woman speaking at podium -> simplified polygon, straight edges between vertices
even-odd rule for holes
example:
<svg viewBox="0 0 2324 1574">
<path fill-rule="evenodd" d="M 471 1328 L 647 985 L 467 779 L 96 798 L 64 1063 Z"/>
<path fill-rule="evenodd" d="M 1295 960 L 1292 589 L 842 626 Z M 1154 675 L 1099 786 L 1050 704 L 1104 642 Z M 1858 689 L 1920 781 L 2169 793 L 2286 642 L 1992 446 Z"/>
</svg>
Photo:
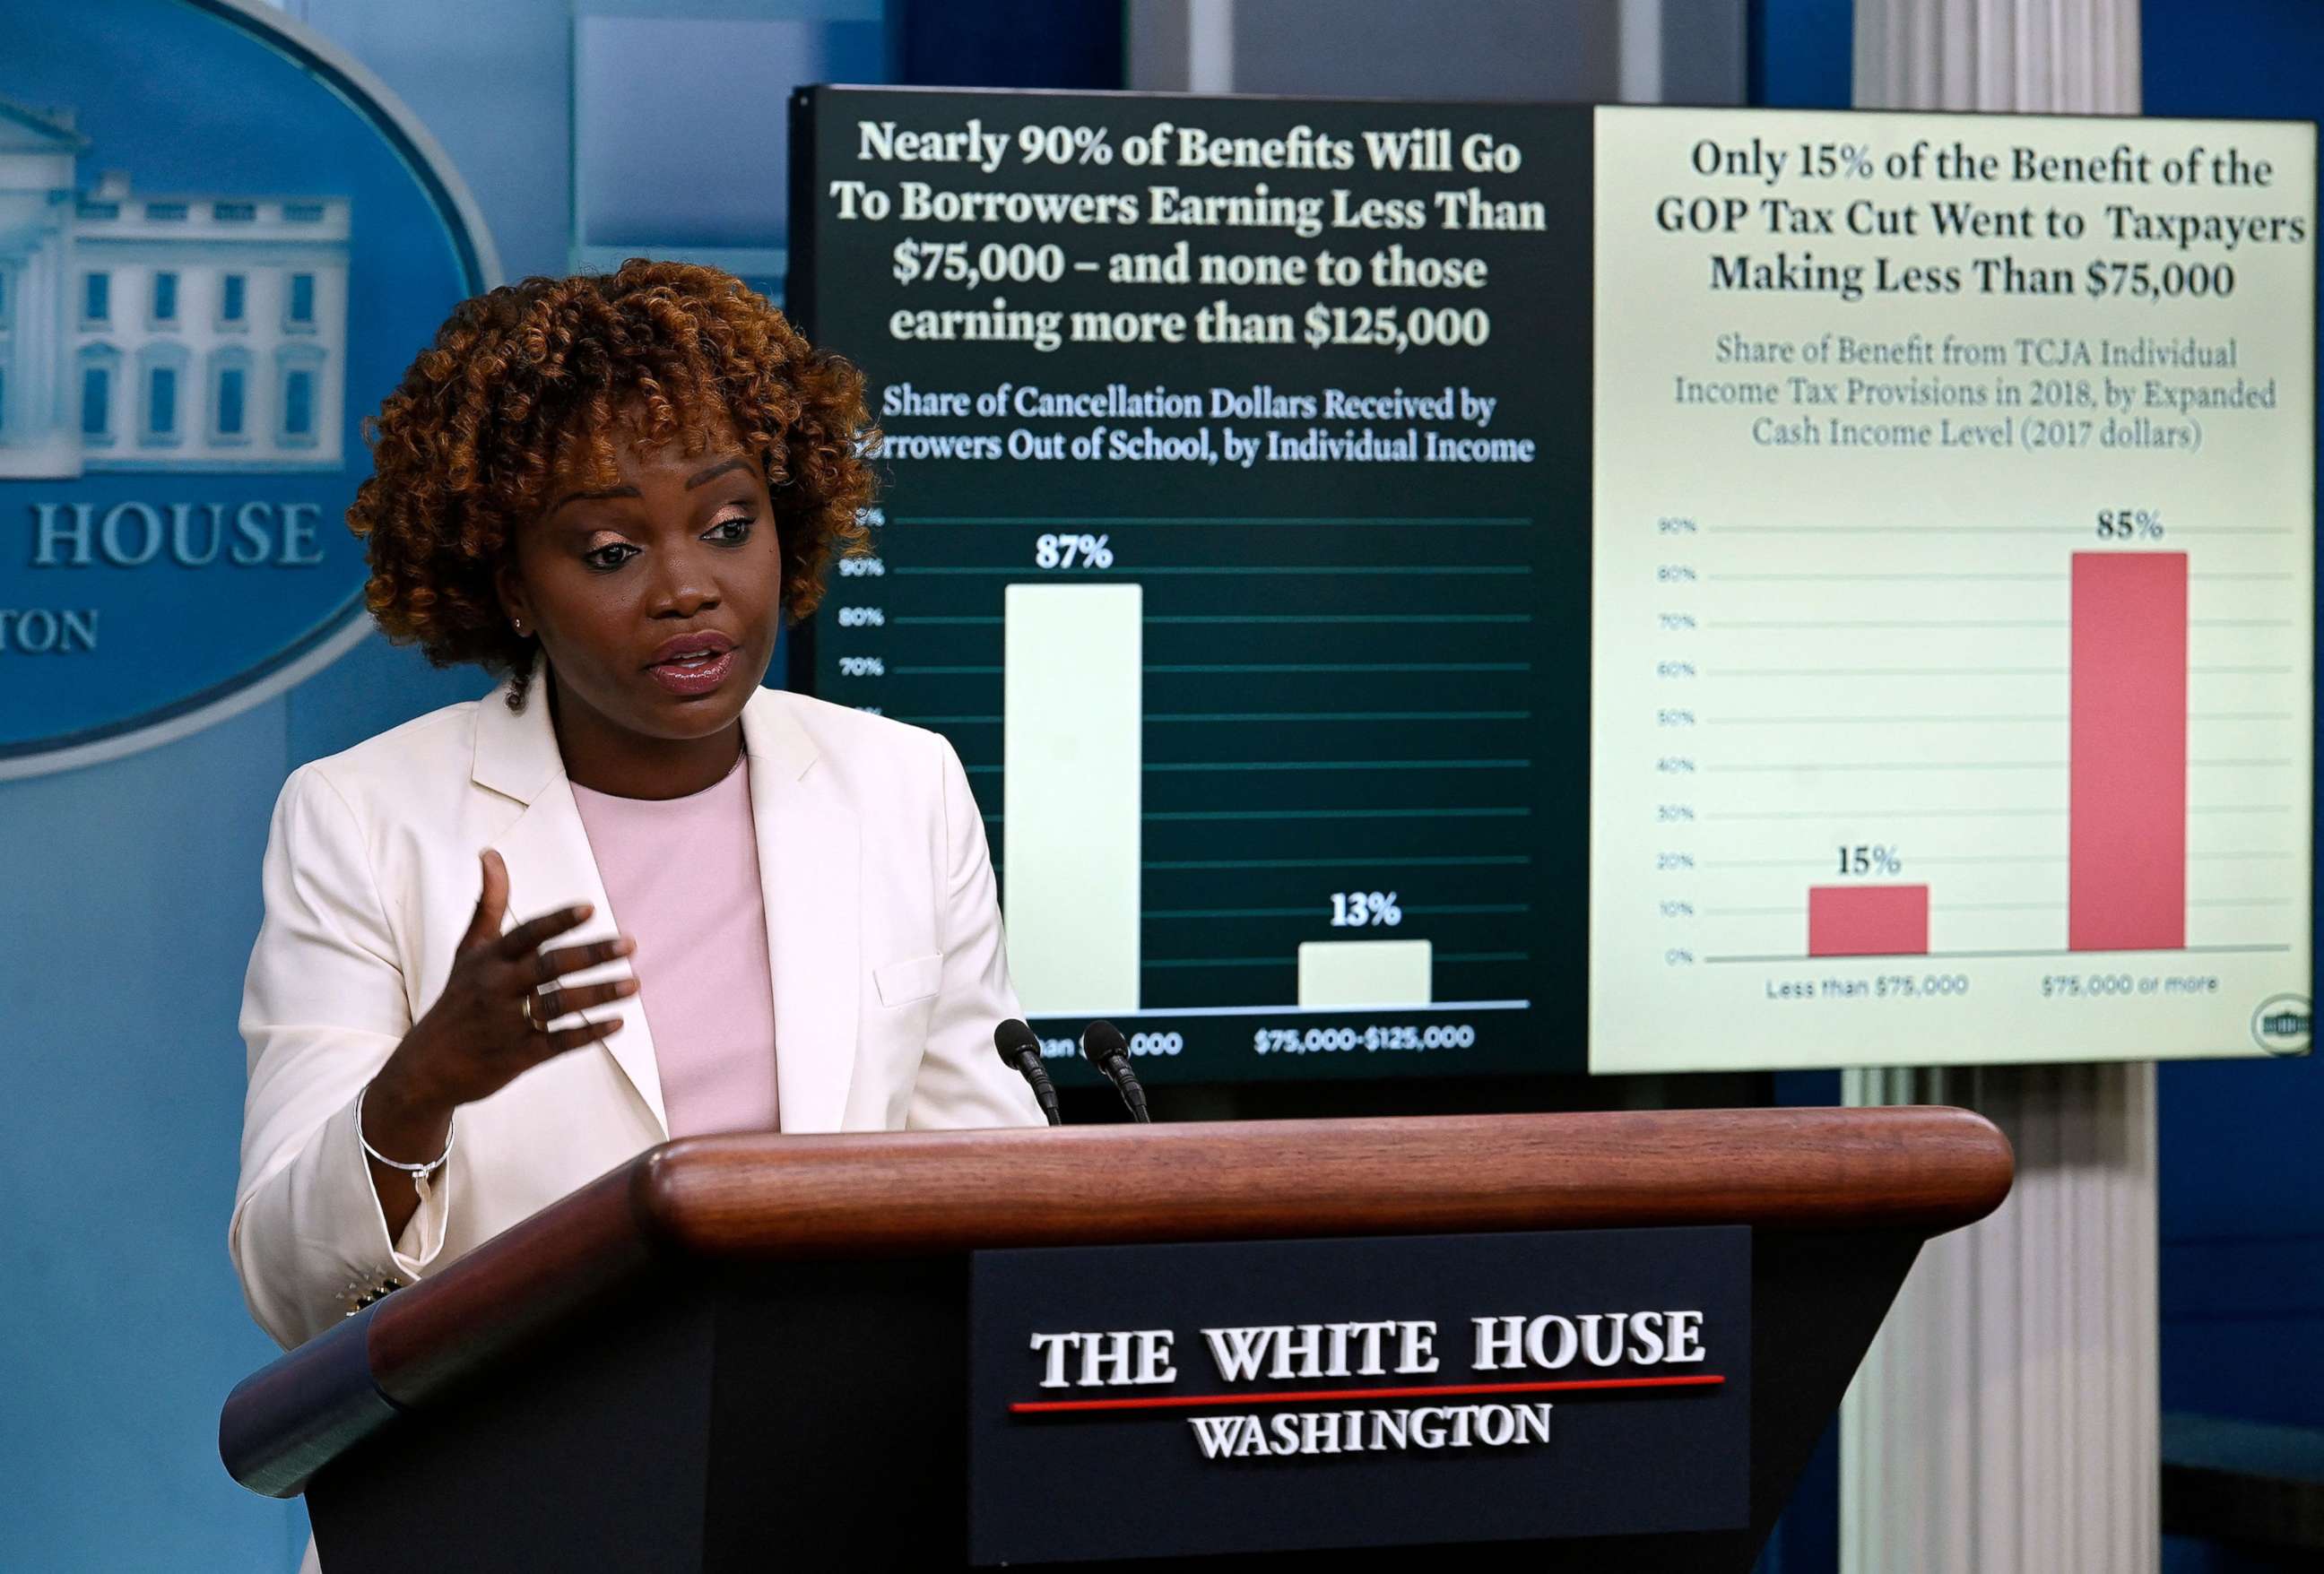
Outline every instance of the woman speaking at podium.
<svg viewBox="0 0 2324 1574">
<path fill-rule="evenodd" d="M 809 345 L 764 299 L 715 269 L 633 260 L 613 275 L 522 281 L 461 304 L 383 406 L 350 525 L 368 543 L 368 605 L 384 631 L 441 664 L 475 663 L 506 679 L 492 696 L 431 713 L 294 772 L 280 794 L 263 864 L 264 919 L 249 965 L 240 1023 L 249 1053 L 245 1119 L 230 1247 L 254 1317 L 286 1347 L 461 1253 L 666 1137 L 736 1129 L 798 1132 L 1042 1124 L 1031 1094 L 990 1049 L 995 1022 L 1017 1015 L 982 824 L 956 755 L 936 734 L 761 686 L 781 621 L 813 610 L 830 557 L 860 543 L 871 485 L 860 373 Z"/>
</svg>

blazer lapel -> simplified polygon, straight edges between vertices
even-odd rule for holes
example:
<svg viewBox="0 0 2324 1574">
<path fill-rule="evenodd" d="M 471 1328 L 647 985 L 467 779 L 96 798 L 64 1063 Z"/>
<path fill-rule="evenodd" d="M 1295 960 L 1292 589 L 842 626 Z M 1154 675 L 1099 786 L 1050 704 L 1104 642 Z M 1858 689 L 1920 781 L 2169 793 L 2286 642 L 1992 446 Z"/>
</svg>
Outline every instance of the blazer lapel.
<svg viewBox="0 0 2324 1574">
<path fill-rule="evenodd" d="M 860 830 L 854 813 L 832 792 L 828 769 L 816 769 L 816 746 L 788 710 L 788 695 L 763 689 L 749 703 L 742 718 L 768 941 L 775 1015 L 779 1128 L 786 1132 L 831 1132 L 842 1128 L 855 1062 L 861 971 L 859 926 L 861 896 Z"/>
<path fill-rule="evenodd" d="M 555 908 L 586 902 L 595 907 L 591 919 L 549 943 L 560 946 L 613 937 L 620 931 L 573 797 L 549 720 L 544 675 L 537 666 L 524 712 L 510 713 L 498 690 L 479 706 L 474 780 L 526 805 L 513 824 L 491 844 L 505 861 L 510 884 L 506 928 Z M 644 1013 L 634 998 L 620 1011 L 625 1026 L 600 1046 L 618 1065 L 666 1137 L 668 1128 L 653 1044 Z M 620 976 L 625 970 L 618 963 L 570 976 L 582 982 Z"/>
</svg>

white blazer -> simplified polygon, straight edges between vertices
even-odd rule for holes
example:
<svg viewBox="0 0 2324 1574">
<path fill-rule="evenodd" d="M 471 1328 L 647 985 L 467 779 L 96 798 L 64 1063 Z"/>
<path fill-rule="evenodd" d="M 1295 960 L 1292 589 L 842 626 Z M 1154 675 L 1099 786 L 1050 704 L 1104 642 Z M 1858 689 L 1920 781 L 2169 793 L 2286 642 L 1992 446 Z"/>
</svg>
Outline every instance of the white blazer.
<svg viewBox="0 0 2324 1574">
<path fill-rule="evenodd" d="M 567 783 L 540 684 L 521 713 L 508 711 L 503 692 L 432 713 L 291 773 L 278 799 L 263 864 L 264 919 L 249 963 L 240 1021 L 249 1063 L 241 1169 L 228 1244 L 254 1319 L 287 1348 L 307 1339 L 374 1295 L 419 1277 L 668 1137 L 654 1045 L 640 998 L 622 1003 L 625 1026 L 609 1040 L 556 1057 L 456 1114 L 454 1155 L 399 1238 L 390 1240 L 355 1130 L 355 1096 L 441 990 L 478 897 L 480 849 L 498 849 L 510 874 L 509 925 L 577 901 L 595 905 L 592 920 L 555 944 L 611 936 L 618 928 Z M 784 692 L 759 690 L 742 713 L 764 904 L 776 1026 L 779 1123 L 786 1133 L 1043 1124 L 1038 1103 L 991 1047 L 993 1025 L 1021 1011 L 1010 981 L 986 837 L 963 769 L 947 741 L 928 732 Z M 619 977 L 620 962 L 576 977 Z"/>
</svg>

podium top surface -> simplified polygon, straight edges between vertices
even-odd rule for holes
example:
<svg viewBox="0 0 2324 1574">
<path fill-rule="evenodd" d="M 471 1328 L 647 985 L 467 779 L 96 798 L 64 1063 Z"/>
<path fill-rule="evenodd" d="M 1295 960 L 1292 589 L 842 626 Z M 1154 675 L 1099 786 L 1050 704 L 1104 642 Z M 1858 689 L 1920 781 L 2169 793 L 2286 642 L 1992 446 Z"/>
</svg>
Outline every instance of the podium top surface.
<svg viewBox="0 0 2324 1574">
<path fill-rule="evenodd" d="M 312 1471 L 393 1414 L 444 1395 L 616 1288 L 691 1264 L 949 1256 L 986 1248 L 1708 1224 L 1809 1232 L 1895 1231 L 1925 1238 L 1970 1222 L 1997 1207 L 2011 1185 L 2014 1156 L 2003 1134 L 1975 1113 L 1939 1107 L 1487 1115 L 816 1136 L 759 1134 L 679 1139 L 650 1149 L 408 1288 L 394 1293 L 244 1380 L 221 1416 L 221 1450 L 237 1480 L 277 1496 L 297 1492 Z"/>
<path fill-rule="evenodd" d="M 1730 1222 L 1833 1229 L 1901 1225 L 1948 1229 L 1988 1212 L 2008 1190 L 2012 1158 L 2005 1137 L 1983 1118 L 1958 1109 L 1916 1107 L 1884 1109 L 1808 1109 L 1282 1120 L 1019 1130 L 793 1137 L 770 1134 L 685 1139 L 655 1147 L 617 1173 L 643 1228 L 669 1249 L 717 1258 L 888 1255 L 1007 1247 L 1328 1235 Z"/>
</svg>

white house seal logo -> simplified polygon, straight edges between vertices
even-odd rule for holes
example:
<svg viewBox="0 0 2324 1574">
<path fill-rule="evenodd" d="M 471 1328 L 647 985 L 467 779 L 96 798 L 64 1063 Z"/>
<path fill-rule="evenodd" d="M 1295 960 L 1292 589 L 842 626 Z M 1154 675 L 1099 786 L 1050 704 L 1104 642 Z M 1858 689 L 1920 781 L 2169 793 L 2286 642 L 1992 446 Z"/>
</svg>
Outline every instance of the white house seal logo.
<svg viewBox="0 0 2324 1574">
<path fill-rule="evenodd" d="M 358 428 L 454 302 L 492 283 L 496 266 L 456 179 L 420 128 L 358 67 L 267 9 L 240 0 L 91 0 L 84 5 L 17 8 L 0 67 L 0 779 L 114 758 L 184 734 L 278 692 L 340 653 L 363 632 L 364 554 L 341 520 L 369 462 Z"/>
</svg>

